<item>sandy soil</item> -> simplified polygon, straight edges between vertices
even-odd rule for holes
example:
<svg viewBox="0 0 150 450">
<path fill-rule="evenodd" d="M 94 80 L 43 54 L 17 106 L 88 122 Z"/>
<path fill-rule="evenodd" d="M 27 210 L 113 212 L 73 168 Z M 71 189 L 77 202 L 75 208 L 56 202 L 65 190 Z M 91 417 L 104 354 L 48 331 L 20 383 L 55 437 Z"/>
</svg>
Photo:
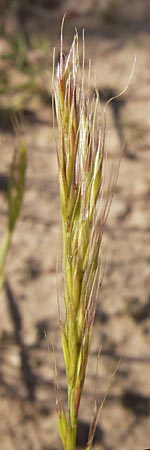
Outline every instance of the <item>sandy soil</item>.
<svg viewBox="0 0 150 450">
<path fill-rule="evenodd" d="M 24 115 L 24 133 L 28 148 L 28 165 L 26 189 L 22 211 L 13 238 L 12 246 L 7 260 L 5 288 L 1 294 L 0 307 L 0 433 L 2 450 L 55 450 L 61 448 L 57 427 L 51 351 L 51 339 L 54 339 L 62 397 L 66 402 L 66 384 L 59 337 L 56 278 L 57 254 L 61 255 L 60 222 L 55 138 L 52 123 L 51 94 L 52 50 L 54 45 L 58 56 L 60 22 L 64 11 L 69 10 L 65 26 L 65 46 L 68 50 L 76 26 L 82 40 L 82 29 L 85 28 L 86 52 L 86 71 L 88 67 L 88 58 L 92 58 L 92 89 L 97 86 L 103 103 L 125 87 L 130 76 L 135 54 L 137 58 L 133 78 L 125 95 L 111 104 L 107 116 L 108 131 L 107 144 L 109 151 L 109 162 L 116 162 L 121 150 L 122 156 L 118 179 L 105 233 L 106 269 L 94 326 L 93 339 L 80 415 L 77 444 L 79 449 L 85 447 L 95 395 L 100 403 L 113 373 L 120 359 L 118 371 L 113 378 L 106 401 L 101 413 L 93 448 L 97 450 L 141 450 L 150 448 L 150 233 L 150 149 L 149 142 L 150 92 L 149 15 L 148 2 L 121 0 L 117 3 L 91 0 L 58 2 L 39 1 L 21 15 L 14 9 L 3 10 L 3 28 L 10 33 L 18 33 L 18 27 L 22 27 L 29 41 L 28 57 L 34 64 L 34 57 L 39 69 L 37 75 L 38 89 L 31 94 L 28 87 L 21 103 Z M 7 74 L 9 91 L 3 94 L 0 110 L 1 123 L 0 162 L 0 239 L 2 243 L 7 218 L 6 194 L 8 170 L 16 140 L 8 113 L 17 101 L 13 87 L 29 80 L 30 75 L 19 69 L 17 62 L 11 65 L 8 59 L 1 59 L 1 70 Z M 4 34 L 0 39 L 1 53 L 9 52 L 9 43 Z M 31 51 L 31 40 L 37 38 L 37 48 Z M 97 357 L 101 345 L 98 374 L 96 370 Z M 38 94 L 44 90 L 46 101 Z M 58 275 L 60 286 L 62 274 L 59 268 Z"/>
</svg>

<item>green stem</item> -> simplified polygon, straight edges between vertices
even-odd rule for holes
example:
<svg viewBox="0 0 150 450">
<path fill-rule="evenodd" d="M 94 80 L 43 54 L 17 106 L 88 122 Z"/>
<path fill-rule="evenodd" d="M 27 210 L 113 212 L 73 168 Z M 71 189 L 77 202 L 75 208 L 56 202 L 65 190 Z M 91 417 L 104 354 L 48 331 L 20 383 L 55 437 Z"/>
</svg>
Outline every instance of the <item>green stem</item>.
<svg viewBox="0 0 150 450">
<path fill-rule="evenodd" d="M 74 335 L 73 330 L 74 324 L 71 323 L 72 318 L 71 317 L 72 315 L 70 311 L 70 304 L 68 295 L 68 278 L 67 269 L 68 265 L 67 256 L 68 247 L 70 236 L 67 235 L 69 235 L 69 231 L 67 227 L 65 218 L 63 214 L 62 215 L 62 230 L 63 252 L 63 262 L 64 284 L 64 293 L 66 309 L 66 322 L 69 333 L 69 329 L 71 326 L 71 335 Z M 76 446 L 76 437 L 77 423 L 77 419 L 74 413 L 74 384 L 72 379 L 68 380 L 68 403 L 69 415 L 68 428 L 68 432 L 66 436 L 66 443 L 64 449 L 65 450 L 75 450 Z M 72 364 L 71 360 L 74 355 L 71 356 L 69 363 Z M 74 373 L 72 375 L 74 378 Z M 69 348 L 69 352 L 70 354 L 70 350 Z"/>
<path fill-rule="evenodd" d="M 77 426 L 77 422 L 76 420 L 73 427 L 69 422 L 68 427 L 68 431 L 67 435 L 66 444 L 64 450 L 75 450 L 76 446 L 76 434 Z"/>
<path fill-rule="evenodd" d="M 4 282 L 4 267 L 7 255 L 11 240 L 11 236 L 12 234 L 10 230 L 8 229 L 5 235 L 4 240 L 2 246 L 0 250 L 0 286 L 1 288 Z"/>
</svg>

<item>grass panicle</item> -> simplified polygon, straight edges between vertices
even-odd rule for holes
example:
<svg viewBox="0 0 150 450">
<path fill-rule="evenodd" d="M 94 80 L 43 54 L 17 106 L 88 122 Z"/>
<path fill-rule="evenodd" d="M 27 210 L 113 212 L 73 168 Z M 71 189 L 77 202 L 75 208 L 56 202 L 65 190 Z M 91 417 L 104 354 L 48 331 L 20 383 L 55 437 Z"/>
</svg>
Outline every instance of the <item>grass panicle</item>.
<svg viewBox="0 0 150 450">
<path fill-rule="evenodd" d="M 17 220 L 19 216 L 22 204 L 25 185 L 25 179 L 27 163 L 27 149 L 25 144 L 22 142 L 14 153 L 10 168 L 9 182 L 8 187 L 7 197 L 8 205 L 8 219 L 7 228 L 2 245 L 0 249 L 0 289 L 3 286 L 5 278 L 4 269 L 5 271 L 5 263 L 6 259 L 10 246 L 13 232 L 15 228 Z"/>
<path fill-rule="evenodd" d="M 103 174 L 105 143 L 105 123 L 103 127 L 100 115 L 99 97 L 95 94 L 91 100 L 88 91 L 86 95 L 84 84 L 84 44 L 83 48 L 83 66 L 80 70 L 79 58 L 78 35 L 76 31 L 69 54 L 65 57 L 63 51 L 63 31 L 61 31 L 61 39 L 60 58 L 54 78 L 54 92 L 55 106 L 58 128 L 58 143 L 57 150 L 60 196 L 60 203 L 62 226 L 64 296 L 65 306 L 65 320 L 60 322 L 60 328 L 66 372 L 68 391 L 68 413 L 65 413 L 64 408 L 59 407 L 59 430 L 64 450 L 74 450 L 76 446 L 76 433 L 79 408 L 85 377 L 87 363 L 90 347 L 91 335 L 100 283 L 101 250 L 102 236 L 107 213 L 107 207 L 100 214 L 99 200 L 103 192 Z"/>
</svg>

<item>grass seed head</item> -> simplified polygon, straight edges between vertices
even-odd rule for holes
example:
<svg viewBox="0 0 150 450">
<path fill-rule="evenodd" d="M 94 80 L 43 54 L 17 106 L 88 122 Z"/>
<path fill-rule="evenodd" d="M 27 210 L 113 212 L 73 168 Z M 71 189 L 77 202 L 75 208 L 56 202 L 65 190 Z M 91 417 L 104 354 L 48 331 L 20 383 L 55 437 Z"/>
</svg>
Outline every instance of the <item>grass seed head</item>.
<svg viewBox="0 0 150 450">
<path fill-rule="evenodd" d="M 67 423 L 68 433 L 72 440 L 67 445 L 67 436 L 64 444 L 63 420 L 60 416 L 61 438 L 65 449 L 74 450 L 78 412 L 85 376 L 87 362 L 90 346 L 91 334 L 95 313 L 97 293 L 96 285 L 99 275 L 101 242 L 104 217 L 100 217 L 98 203 L 102 188 L 104 145 L 104 136 L 102 136 L 102 125 L 98 114 L 99 100 L 97 96 L 90 98 L 89 94 L 86 95 L 84 87 L 84 61 L 82 71 L 79 62 L 78 35 L 76 31 L 69 54 L 65 57 L 63 51 L 63 37 L 61 32 L 61 41 L 60 58 L 54 79 L 54 93 L 55 105 L 58 128 L 58 168 L 60 192 L 60 202 L 62 225 L 63 261 L 64 295 L 66 311 L 65 320 L 61 328 L 62 343 L 68 386 L 68 401 L 69 415 Z"/>
</svg>

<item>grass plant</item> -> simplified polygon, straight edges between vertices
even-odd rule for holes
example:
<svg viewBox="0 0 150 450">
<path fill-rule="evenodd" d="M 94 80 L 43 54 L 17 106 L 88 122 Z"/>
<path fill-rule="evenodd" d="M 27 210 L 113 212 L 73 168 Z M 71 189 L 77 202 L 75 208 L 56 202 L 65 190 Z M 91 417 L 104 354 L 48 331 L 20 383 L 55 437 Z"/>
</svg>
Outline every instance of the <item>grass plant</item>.
<svg viewBox="0 0 150 450">
<path fill-rule="evenodd" d="M 84 38 L 83 42 L 83 64 L 81 70 L 79 60 L 78 35 L 76 31 L 69 54 L 65 57 L 63 51 L 63 31 L 61 30 L 60 58 L 53 81 L 55 105 L 58 128 L 58 146 L 57 150 L 60 196 L 60 202 L 62 229 L 64 298 L 65 306 L 65 319 L 60 318 L 60 329 L 66 373 L 68 394 L 68 409 L 66 413 L 59 394 L 57 399 L 58 407 L 58 418 L 60 435 L 64 450 L 74 450 L 76 446 L 76 439 L 77 423 L 80 403 L 85 377 L 87 362 L 90 349 L 92 329 L 101 280 L 101 251 L 102 237 L 109 206 L 107 202 L 103 208 L 99 207 L 103 196 L 103 180 L 105 145 L 105 120 L 103 126 L 99 111 L 99 99 L 96 94 L 91 100 L 89 92 L 84 89 Z M 96 413 L 91 426 L 86 450 L 91 450 L 97 415 Z"/>
<path fill-rule="evenodd" d="M 117 16 L 117 14 L 118 0 L 109 0 L 106 4 L 105 6 L 100 9 L 99 14 L 101 18 L 106 24 L 115 25 L 116 25 L 118 21 Z"/>
<path fill-rule="evenodd" d="M 0 110 L 4 117 L 8 110 L 8 114 L 18 114 L 24 110 L 28 106 L 29 108 L 29 102 L 36 96 L 39 98 L 44 106 L 51 103 L 51 98 L 43 83 L 41 81 L 42 74 L 44 74 L 47 66 L 46 57 L 47 53 L 46 42 L 37 40 L 31 34 L 31 44 L 28 48 L 24 32 L 20 33 L 16 31 L 16 35 L 14 36 L 10 33 L 6 33 L 3 29 L 0 32 L 0 37 L 4 43 L 4 50 L 1 55 L 2 68 L 0 68 L 0 75 L 1 79 L 0 92 L 2 103 Z M 13 79 L 11 81 L 11 73 L 14 71 Z"/>
<path fill-rule="evenodd" d="M 27 149 L 25 144 L 21 143 L 14 153 L 10 168 L 9 182 L 8 187 L 7 197 L 8 205 L 8 219 L 6 232 L 0 250 L 0 289 L 2 288 L 5 280 L 5 264 L 7 256 L 11 243 L 12 237 L 20 212 L 22 204 L 25 185 L 25 179 L 27 163 Z"/>
</svg>

